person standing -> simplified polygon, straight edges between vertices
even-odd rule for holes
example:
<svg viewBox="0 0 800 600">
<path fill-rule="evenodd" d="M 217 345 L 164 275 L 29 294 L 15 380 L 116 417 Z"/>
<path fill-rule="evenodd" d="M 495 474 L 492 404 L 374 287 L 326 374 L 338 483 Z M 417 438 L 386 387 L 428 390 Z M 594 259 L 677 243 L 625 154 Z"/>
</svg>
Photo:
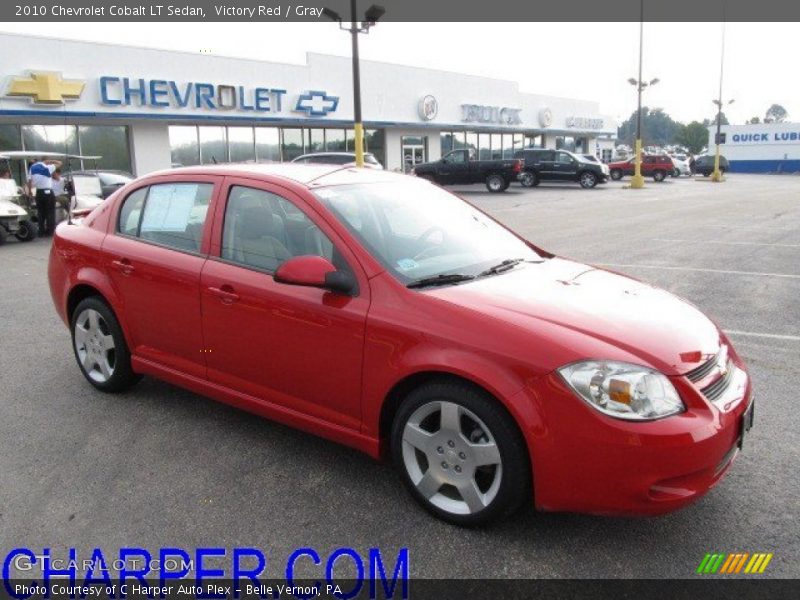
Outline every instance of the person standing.
<svg viewBox="0 0 800 600">
<path fill-rule="evenodd" d="M 30 177 L 29 182 L 30 186 L 36 189 L 35 199 L 37 210 L 39 230 L 41 236 L 51 236 L 55 229 L 55 196 L 53 192 L 53 172 L 62 165 L 59 160 L 46 160 L 42 159 L 31 165 L 29 173 Z"/>
</svg>

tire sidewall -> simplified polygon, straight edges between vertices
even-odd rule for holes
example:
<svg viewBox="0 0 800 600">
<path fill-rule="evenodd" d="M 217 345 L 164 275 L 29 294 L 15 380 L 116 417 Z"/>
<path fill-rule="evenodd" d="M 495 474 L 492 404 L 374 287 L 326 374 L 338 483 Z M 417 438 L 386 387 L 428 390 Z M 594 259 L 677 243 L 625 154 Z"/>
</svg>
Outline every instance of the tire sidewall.
<svg viewBox="0 0 800 600">
<path fill-rule="evenodd" d="M 581 187 L 585 189 L 589 189 L 593 188 L 597 185 L 598 179 L 593 173 L 589 172 L 583 172 L 579 177 L 579 183 Z M 590 178 L 591 184 L 587 184 L 584 182 L 584 178 Z"/>
<path fill-rule="evenodd" d="M 610 171 L 610 175 L 611 179 L 616 181 L 621 179 L 623 175 L 621 171 L 618 169 L 613 169 Z"/>
<path fill-rule="evenodd" d="M 665 181 L 664 180 L 666 176 L 664 172 L 660 170 L 658 170 L 653 173 L 653 177 L 654 181 L 659 182 Z"/>
<path fill-rule="evenodd" d="M 90 384 L 101 391 L 114 393 L 122 391 L 128 388 L 139 380 L 139 376 L 133 372 L 130 360 L 130 352 L 121 327 L 115 315 L 109 306 L 97 296 L 91 296 L 81 301 L 76 307 L 70 319 L 71 344 L 76 361 L 81 372 Z M 103 317 L 114 340 L 115 348 L 115 363 L 113 375 L 106 382 L 98 382 L 90 377 L 81 363 L 75 343 L 75 333 L 76 323 L 80 314 L 87 309 L 92 309 L 96 311 Z"/>
<path fill-rule="evenodd" d="M 520 183 L 525 187 L 535 187 L 538 183 L 538 178 L 535 173 L 529 171 L 525 171 L 520 179 Z"/>
<path fill-rule="evenodd" d="M 493 193 L 497 193 L 505 191 L 505 182 L 504 178 L 500 175 L 496 174 L 491 174 L 486 179 L 486 186 L 489 191 Z M 499 186 L 495 189 L 492 184 L 493 180 L 495 182 L 499 182 Z"/>
<path fill-rule="evenodd" d="M 414 498 L 427 510 L 438 518 L 459 526 L 477 526 L 506 516 L 517 510 L 531 495 L 531 469 L 526 444 L 513 419 L 501 404 L 481 389 L 465 382 L 441 380 L 426 384 L 412 391 L 402 402 L 392 424 L 390 444 L 392 458 L 406 487 Z M 432 504 L 419 492 L 409 476 L 403 459 L 402 444 L 403 432 L 406 422 L 417 409 L 427 403 L 442 400 L 457 403 L 473 412 L 488 428 L 498 447 L 502 462 L 502 471 L 500 489 L 491 504 L 477 513 L 466 515 L 448 513 Z"/>
<path fill-rule="evenodd" d="M 19 223 L 19 228 L 15 234 L 18 240 L 23 241 L 30 241 L 36 238 L 38 233 L 38 228 L 36 224 L 29 220 L 26 220 Z M 21 230 L 25 234 L 20 235 Z"/>
</svg>

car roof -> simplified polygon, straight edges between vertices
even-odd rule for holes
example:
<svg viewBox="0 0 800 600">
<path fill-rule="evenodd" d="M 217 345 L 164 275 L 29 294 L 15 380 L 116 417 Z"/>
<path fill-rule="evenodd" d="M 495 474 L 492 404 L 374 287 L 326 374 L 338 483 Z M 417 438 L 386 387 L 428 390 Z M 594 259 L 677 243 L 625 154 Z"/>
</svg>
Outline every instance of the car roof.
<svg viewBox="0 0 800 600">
<path fill-rule="evenodd" d="M 245 177 L 269 179 L 276 178 L 292 181 L 310 187 L 316 187 L 328 185 L 342 185 L 354 183 L 401 182 L 412 176 L 381 170 L 321 164 L 273 163 L 264 163 L 260 164 L 225 164 L 184 167 L 165 170 L 150 174 L 147 176 L 182 175 L 237 175 Z"/>
</svg>

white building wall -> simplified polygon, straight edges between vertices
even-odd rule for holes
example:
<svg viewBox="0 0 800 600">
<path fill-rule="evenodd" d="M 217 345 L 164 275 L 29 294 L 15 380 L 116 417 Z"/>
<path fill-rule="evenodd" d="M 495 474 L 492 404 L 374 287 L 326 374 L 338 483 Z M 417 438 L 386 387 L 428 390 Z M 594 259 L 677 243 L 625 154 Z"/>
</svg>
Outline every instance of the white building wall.
<svg viewBox="0 0 800 600">
<path fill-rule="evenodd" d="M 722 126 L 721 130 L 726 136 L 726 141 L 720 148 L 721 154 L 727 158 L 732 172 L 793 172 L 800 171 L 800 123 L 774 123 L 731 126 Z M 714 154 L 716 147 L 715 143 L 716 126 L 710 126 L 709 131 L 709 153 Z"/>
<path fill-rule="evenodd" d="M 170 168 L 171 164 L 171 156 L 168 127 L 167 123 L 142 121 L 133 123 L 129 129 L 132 165 L 135 176 L 140 176 L 153 171 Z"/>
</svg>

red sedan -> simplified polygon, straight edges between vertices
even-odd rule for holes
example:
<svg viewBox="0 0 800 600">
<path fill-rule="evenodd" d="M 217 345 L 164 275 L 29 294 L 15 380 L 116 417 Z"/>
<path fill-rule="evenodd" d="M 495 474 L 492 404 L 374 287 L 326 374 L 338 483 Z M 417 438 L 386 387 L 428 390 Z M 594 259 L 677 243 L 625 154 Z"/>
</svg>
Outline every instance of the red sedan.
<svg viewBox="0 0 800 600">
<path fill-rule="evenodd" d="M 291 165 L 227 165 L 155 173 L 124 186 L 79 224 L 59 226 L 50 256 L 49 279 L 56 310 L 71 330 L 76 361 L 88 381 L 100 391 L 121 392 L 146 374 L 380 457 L 391 454 L 413 496 L 430 511 L 449 522 L 470 525 L 505 516 L 532 498 L 537 509 L 612 514 L 658 514 L 684 506 L 707 492 L 727 472 L 752 422 L 751 384 L 743 363 L 724 334 L 696 308 L 669 293 L 612 272 L 557 257 L 529 243 L 453 194 L 417 178 L 373 170 Z"/>
</svg>

